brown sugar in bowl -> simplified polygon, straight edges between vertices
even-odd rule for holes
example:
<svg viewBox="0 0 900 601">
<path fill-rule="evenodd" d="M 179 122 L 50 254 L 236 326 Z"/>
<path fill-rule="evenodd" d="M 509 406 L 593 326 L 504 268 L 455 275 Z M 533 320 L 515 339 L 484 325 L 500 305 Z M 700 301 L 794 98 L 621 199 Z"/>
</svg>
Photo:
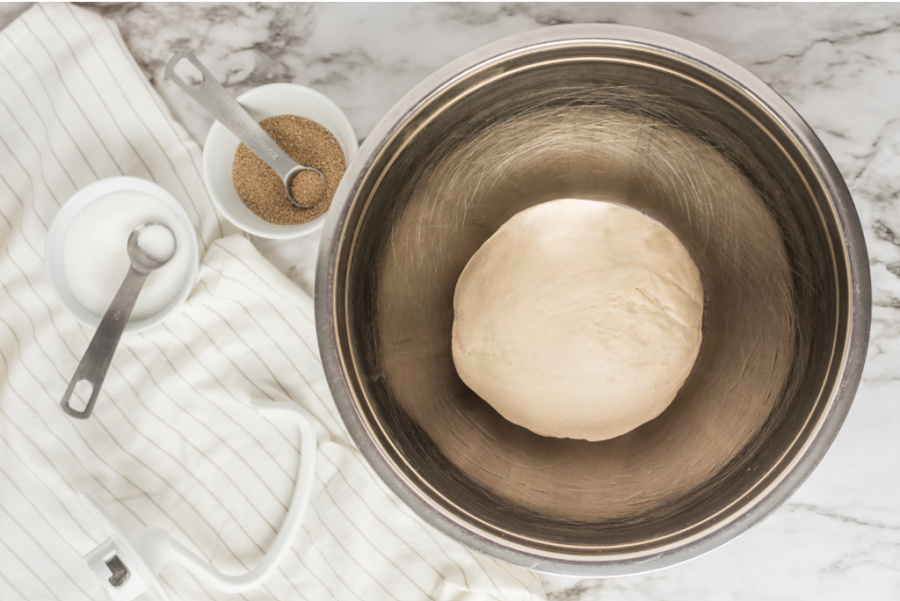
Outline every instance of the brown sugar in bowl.
<svg viewBox="0 0 900 601">
<path fill-rule="evenodd" d="M 320 229 L 324 223 L 327 206 L 321 209 L 321 213 L 299 223 L 274 223 L 265 219 L 256 213 L 241 200 L 233 179 L 233 169 L 236 154 L 241 143 L 232 133 L 219 122 L 214 122 L 207 137 L 203 151 L 203 176 L 209 193 L 217 209 L 232 223 L 248 233 L 265 238 L 280 239 L 299 237 Z M 259 122 L 274 117 L 290 115 L 314 122 L 332 134 L 343 152 L 344 163 L 348 164 L 358 148 L 356 136 L 346 116 L 335 103 L 317 91 L 296 84 L 278 83 L 257 87 L 240 96 L 238 100 L 253 118 Z M 329 190 L 332 195 L 341 178 L 329 178 Z"/>
<path fill-rule="evenodd" d="M 346 163 L 342 148 L 331 132 L 314 121 L 293 115 L 280 115 L 265 119 L 259 123 L 262 128 L 286 154 L 299 164 L 317 169 L 325 176 L 325 183 L 314 171 L 302 171 L 293 179 L 292 190 L 295 200 L 308 208 L 298 207 L 289 200 L 282 178 L 242 142 L 236 151 L 232 171 L 235 188 L 242 201 L 255 213 L 268 222 L 284 225 L 292 225 L 304 223 L 323 215 L 330 205 L 336 188 L 346 168 Z"/>
</svg>

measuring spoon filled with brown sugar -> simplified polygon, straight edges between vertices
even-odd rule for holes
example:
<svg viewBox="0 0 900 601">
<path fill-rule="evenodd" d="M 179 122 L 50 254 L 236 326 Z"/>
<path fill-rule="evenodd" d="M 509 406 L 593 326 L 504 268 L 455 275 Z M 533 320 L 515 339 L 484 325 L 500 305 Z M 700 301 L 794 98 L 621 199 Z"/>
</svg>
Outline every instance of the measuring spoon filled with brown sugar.
<svg viewBox="0 0 900 601">
<path fill-rule="evenodd" d="M 192 52 L 184 51 L 175 54 L 169 61 L 166 68 L 166 76 L 186 92 L 215 118 L 232 132 L 255 154 L 278 174 L 285 186 L 288 198 L 294 206 L 305 209 L 311 208 L 325 195 L 328 182 L 323 173 L 317 169 L 302 165 L 291 159 L 214 77 Z M 200 72 L 200 80 L 196 83 L 186 82 L 176 72 L 176 66 L 183 60 L 187 60 Z"/>
</svg>

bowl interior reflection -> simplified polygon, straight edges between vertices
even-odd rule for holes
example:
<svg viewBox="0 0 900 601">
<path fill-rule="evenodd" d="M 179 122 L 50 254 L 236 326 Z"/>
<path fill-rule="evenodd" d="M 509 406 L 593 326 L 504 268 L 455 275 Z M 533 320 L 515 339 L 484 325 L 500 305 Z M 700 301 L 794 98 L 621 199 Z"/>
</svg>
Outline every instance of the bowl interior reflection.
<svg viewBox="0 0 900 601">
<path fill-rule="evenodd" d="M 425 102 L 375 158 L 346 219 L 352 240 L 338 260 L 346 262 L 347 278 L 337 284 L 342 356 L 357 385 L 353 392 L 381 450 L 411 484 L 449 515 L 475 529 L 541 552 L 599 557 L 641 552 L 693 534 L 730 515 L 779 476 L 813 433 L 826 404 L 845 339 L 838 326 L 843 256 L 826 195 L 778 122 L 737 93 L 713 91 L 699 75 L 650 53 L 625 60 L 588 45 L 513 57 L 477 86 L 463 81 Z M 451 360 L 452 297 L 457 278 L 473 252 L 510 216 L 534 204 L 562 197 L 610 200 L 640 209 L 675 232 L 701 271 L 706 301 L 703 344 L 694 369 L 675 401 L 660 417 L 617 439 L 595 442 L 544 438 L 505 421 L 461 382 Z"/>
</svg>

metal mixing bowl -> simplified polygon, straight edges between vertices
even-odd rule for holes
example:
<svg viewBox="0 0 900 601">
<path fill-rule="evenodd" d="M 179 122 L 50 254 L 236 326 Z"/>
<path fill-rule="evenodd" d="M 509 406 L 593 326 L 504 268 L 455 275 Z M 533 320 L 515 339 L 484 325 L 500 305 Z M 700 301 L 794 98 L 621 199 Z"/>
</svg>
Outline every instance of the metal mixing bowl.
<svg viewBox="0 0 900 601">
<path fill-rule="evenodd" d="M 863 236 L 846 185 L 818 138 L 784 100 L 750 73 L 705 48 L 665 34 L 620 26 L 580 25 L 547 28 L 508 38 L 467 55 L 435 73 L 407 95 L 378 124 L 348 168 L 325 226 L 318 266 L 316 308 L 322 358 L 337 405 L 354 440 L 381 478 L 426 521 L 450 536 L 488 555 L 541 571 L 596 576 L 631 574 L 671 565 L 720 546 L 771 512 L 794 491 L 822 457 L 845 417 L 860 379 L 870 324 L 870 285 Z M 473 253 L 511 215 L 536 203 L 563 197 L 609 200 L 636 207 L 668 226 L 682 241 L 701 271 L 706 299 L 703 342 L 695 367 L 675 401 L 660 417 L 623 436 L 603 443 L 545 438 L 505 421 L 458 379 L 451 357 L 452 297 L 457 278 Z"/>
</svg>

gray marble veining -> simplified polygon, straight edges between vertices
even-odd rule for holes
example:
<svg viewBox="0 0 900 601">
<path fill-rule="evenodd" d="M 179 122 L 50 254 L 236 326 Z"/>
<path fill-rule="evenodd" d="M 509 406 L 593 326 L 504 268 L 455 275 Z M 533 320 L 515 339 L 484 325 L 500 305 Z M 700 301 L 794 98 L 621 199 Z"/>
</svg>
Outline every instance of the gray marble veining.
<svg viewBox="0 0 900 601">
<path fill-rule="evenodd" d="M 235 95 L 266 82 L 291 81 L 317 88 L 344 108 L 360 140 L 402 95 L 438 67 L 472 49 L 509 34 L 558 23 L 607 22 L 649 27 L 685 37 L 717 51 L 755 73 L 782 94 L 818 133 L 844 175 L 858 207 L 870 253 L 874 300 L 872 338 L 863 384 L 843 429 L 818 469 L 782 509 L 728 546 L 681 566 L 648 575 L 606 580 L 579 580 L 548 576 L 542 579 L 553 601 L 718 599 L 723 600 L 794 599 L 887 601 L 900 598 L 900 381 L 900 129 L 900 4 L 257 4 L 99 4 L 90 6 L 116 22 L 139 65 L 188 131 L 202 144 L 211 122 L 201 109 L 162 76 L 166 60 L 178 49 L 192 49 Z M 255 241 L 267 257 L 306 290 L 312 291 L 317 235 L 290 242 Z M 20 3 L 0 5 L 0 27 L 6 24 L 29 5 Z"/>
</svg>

